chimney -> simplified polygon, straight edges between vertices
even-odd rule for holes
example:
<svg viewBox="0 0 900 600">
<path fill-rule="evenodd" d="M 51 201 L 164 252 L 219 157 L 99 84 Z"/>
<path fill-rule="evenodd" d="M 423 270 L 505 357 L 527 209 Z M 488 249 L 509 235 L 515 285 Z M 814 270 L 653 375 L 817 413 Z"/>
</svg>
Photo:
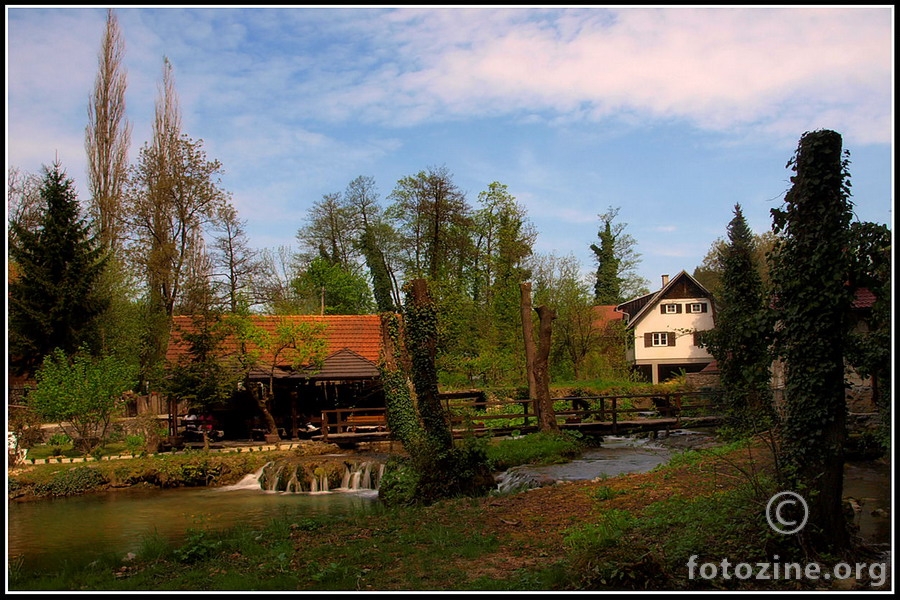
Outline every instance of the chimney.
<svg viewBox="0 0 900 600">
<path fill-rule="evenodd" d="M 662 287 L 664 287 L 668 284 L 669 280 L 669 275 L 667 274 L 663 274 L 662 277 Z"/>
</svg>

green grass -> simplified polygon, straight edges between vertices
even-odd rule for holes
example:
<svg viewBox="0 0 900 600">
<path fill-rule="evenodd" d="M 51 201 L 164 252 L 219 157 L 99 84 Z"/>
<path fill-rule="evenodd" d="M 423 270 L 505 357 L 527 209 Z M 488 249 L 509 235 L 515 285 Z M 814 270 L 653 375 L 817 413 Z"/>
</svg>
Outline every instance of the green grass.
<svg viewBox="0 0 900 600">
<path fill-rule="evenodd" d="M 560 463 L 569 461 L 579 456 L 586 449 L 586 442 L 574 435 L 566 432 L 554 433 L 546 433 L 538 432 L 515 438 L 499 439 L 487 447 L 487 453 L 492 469 L 502 471 L 518 465 L 527 464 L 543 465 Z"/>
</svg>

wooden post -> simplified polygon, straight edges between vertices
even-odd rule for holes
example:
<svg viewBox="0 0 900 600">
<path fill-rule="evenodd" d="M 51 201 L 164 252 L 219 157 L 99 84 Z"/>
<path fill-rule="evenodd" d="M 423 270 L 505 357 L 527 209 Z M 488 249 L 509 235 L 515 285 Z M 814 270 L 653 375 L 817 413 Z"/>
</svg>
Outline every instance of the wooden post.
<svg viewBox="0 0 900 600">
<path fill-rule="evenodd" d="M 533 401 L 537 398 L 537 386 L 534 369 L 535 353 L 534 335 L 532 323 L 532 315 L 531 282 L 520 283 L 520 310 L 523 332 L 523 336 L 529 399 Z M 534 412 L 539 421 L 540 418 L 540 407 L 534 402 Z"/>
<path fill-rule="evenodd" d="M 617 397 L 612 397 L 612 403 L 611 407 L 612 411 L 612 429 L 614 434 L 618 433 L 617 432 Z"/>
</svg>

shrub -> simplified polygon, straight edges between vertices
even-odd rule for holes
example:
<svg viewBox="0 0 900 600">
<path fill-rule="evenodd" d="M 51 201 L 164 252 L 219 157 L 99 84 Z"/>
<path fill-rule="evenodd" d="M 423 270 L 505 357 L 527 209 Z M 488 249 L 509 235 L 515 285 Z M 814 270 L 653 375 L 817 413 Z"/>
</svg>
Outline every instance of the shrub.
<svg viewBox="0 0 900 600">
<path fill-rule="evenodd" d="M 55 473 L 49 482 L 41 483 L 35 486 L 35 495 L 68 496 L 83 493 L 105 484 L 106 480 L 98 470 L 85 466 L 79 466 L 72 469 Z"/>
</svg>

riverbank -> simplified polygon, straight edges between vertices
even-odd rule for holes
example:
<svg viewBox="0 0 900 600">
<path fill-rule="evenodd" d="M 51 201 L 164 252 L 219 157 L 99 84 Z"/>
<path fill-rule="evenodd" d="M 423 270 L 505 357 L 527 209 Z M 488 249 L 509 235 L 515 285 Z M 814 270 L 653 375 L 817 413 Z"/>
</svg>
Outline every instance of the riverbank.
<svg viewBox="0 0 900 600">
<path fill-rule="evenodd" d="M 250 590 L 267 591 L 376 590 L 384 591 L 433 590 L 674 590 L 749 590 L 882 589 L 890 584 L 872 570 L 829 581 L 804 579 L 772 580 L 691 577 L 689 562 L 693 555 L 700 561 L 764 562 L 778 555 L 780 562 L 806 562 L 800 549 L 768 527 L 762 508 L 775 488 L 771 482 L 772 457 L 764 443 L 681 451 L 665 465 L 646 473 L 560 483 L 513 494 L 448 500 L 428 507 L 380 510 L 360 515 L 334 516 L 272 521 L 268 527 L 250 530 L 238 528 L 224 532 L 199 531 L 178 547 L 148 546 L 134 557 L 121 557 L 86 568 L 61 568 L 59 573 L 28 574 L 11 571 L 10 584 L 14 590 Z M 840 560 L 878 564 L 885 556 L 861 540 L 845 556 L 822 558 L 822 569 Z"/>
</svg>

